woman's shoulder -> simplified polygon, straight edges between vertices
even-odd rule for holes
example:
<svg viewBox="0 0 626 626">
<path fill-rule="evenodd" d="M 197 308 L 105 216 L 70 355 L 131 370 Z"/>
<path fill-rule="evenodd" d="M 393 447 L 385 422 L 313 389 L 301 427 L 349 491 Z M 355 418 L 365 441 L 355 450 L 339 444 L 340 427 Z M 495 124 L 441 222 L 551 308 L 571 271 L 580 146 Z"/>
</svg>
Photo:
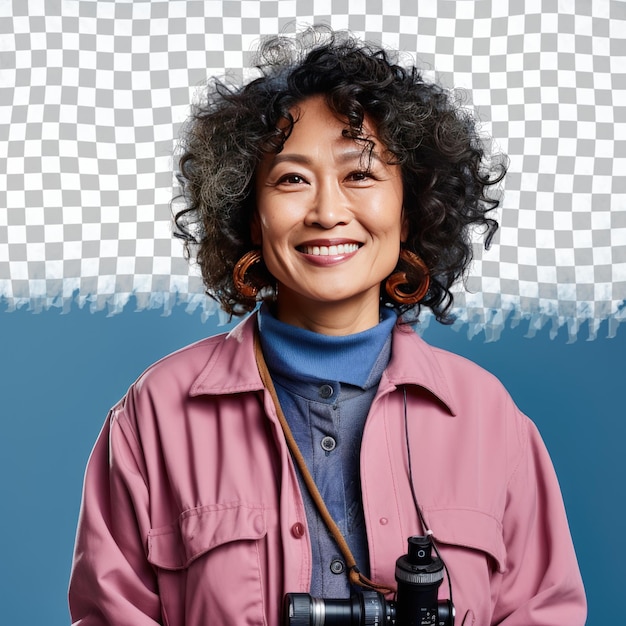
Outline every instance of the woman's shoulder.
<svg viewBox="0 0 626 626">
<path fill-rule="evenodd" d="M 524 449 L 529 435 L 530 419 L 517 405 L 509 392 L 497 376 L 473 361 L 456 353 L 431 345 L 415 333 L 413 338 L 408 341 L 416 348 L 414 352 L 422 362 L 418 367 L 426 369 L 430 375 L 430 384 L 427 388 L 435 393 L 449 409 L 458 427 L 458 432 L 473 436 L 477 433 L 482 433 L 489 445 L 505 445 L 501 442 L 509 442 L 504 448 L 509 451 L 517 450 L 516 457 Z"/>
<path fill-rule="evenodd" d="M 193 388 L 207 379 L 208 375 L 215 379 L 217 373 L 235 369 L 234 365 L 237 361 L 248 360 L 247 354 L 252 353 L 253 321 L 248 318 L 229 331 L 207 337 L 179 349 L 163 357 L 148 367 L 131 386 L 127 394 L 135 397 L 148 396 L 157 398 L 163 395 L 179 396 L 183 399 L 193 395 Z M 246 352 L 246 358 L 242 357 L 241 352 Z"/>
<path fill-rule="evenodd" d="M 454 352 L 437 347 L 431 346 L 432 354 L 437 360 L 451 394 L 455 400 L 457 406 L 472 403 L 476 406 L 480 406 L 485 413 L 500 418 L 507 413 L 522 419 L 522 415 L 510 393 L 498 376 L 475 362 Z"/>
<path fill-rule="evenodd" d="M 400 328 L 401 332 L 396 333 L 395 345 L 401 349 L 393 352 L 399 353 L 401 362 L 404 367 L 409 368 L 418 375 L 427 376 L 443 390 L 447 390 L 451 397 L 459 401 L 477 394 L 487 394 L 509 397 L 507 390 L 497 376 L 472 360 L 454 352 L 435 346 L 416 333 L 411 327 Z"/>
<path fill-rule="evenodd" d="M 504 385 L 496 375 L 474 361 L 458 353 L 429 344 L 431 350 L 434 355 L 445 372 L 450 377 L 466 379 L 469 377 L 471 380 L 491 387 L 500 388 L 505 391 Z"/>
<path fill-rule="evenodd" d="M 164 356 L 145 369 L 133 384 L 136 387 L 142 387 L 147 385 L 158 384 L 164 380 L 171 380 L 171 378 L 195 378 L 210 359 L 220 348 L 227 337 L 227 333 L 220 333 L 194 342 Z"/>
</svg>

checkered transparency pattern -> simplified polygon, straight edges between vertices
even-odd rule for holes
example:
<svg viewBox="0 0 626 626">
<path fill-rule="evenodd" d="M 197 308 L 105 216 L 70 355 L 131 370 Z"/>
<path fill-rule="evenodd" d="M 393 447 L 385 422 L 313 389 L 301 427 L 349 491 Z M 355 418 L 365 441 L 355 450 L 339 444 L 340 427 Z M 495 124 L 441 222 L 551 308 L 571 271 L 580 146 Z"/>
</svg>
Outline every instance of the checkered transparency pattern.
<svg viewBox="0 0 626 626">
<path fill-rule="evenodd" d="M 416 60 L 426 76 L 460 89 L 459 96 L 483 119 L 483 130 L 510 159 L 496 243 L 485 253 L 476 234 L 475 260 L 465 284 L 456 286 L 455 312 L 470 336 L 483 329 L 488 339 L 496 339 L 505 325 L 527 320 L 530 335 L 549 321 L 554 333 L 565 324 L 572 341 L 585 321 L 591 339 L 605 319 L 611 336 L 626 315 L 626 45 L 626 2 L 615 0 L 457 0 L 266 0 L 44 1 L 0 0 L 0 295 L 9 310 L 25 306 L 34 310 L 77 305 L 119 312 L 134 295 L 138 309 L 161 306 L 166 313 L 178 302 L 211 315 L 216 305 L 204 295 L 197 269 L 184 260 L 181 243 L 172 237 L 170 201 L 176 190 L 172 172 L 176 136 L 197 90 L 211 74 L 250 77 L 249 60 L 261 36 L 294 32 L 303 25 L 324 22 L 405 52 L 408 63 Z"/>
</svg>

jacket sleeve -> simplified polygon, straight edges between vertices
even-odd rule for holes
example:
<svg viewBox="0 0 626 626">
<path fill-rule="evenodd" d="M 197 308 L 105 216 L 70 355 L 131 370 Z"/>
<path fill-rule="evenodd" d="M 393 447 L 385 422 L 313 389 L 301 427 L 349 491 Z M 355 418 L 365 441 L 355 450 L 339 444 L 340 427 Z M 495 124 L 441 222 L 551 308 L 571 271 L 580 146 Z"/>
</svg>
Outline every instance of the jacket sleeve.
<svg viewBox="0 0 626 626">
<path fill-rule="evenodd" d="M 548 453 L 534 424 L 524 416 L 518 414 L 523 445 L 523 452 L 510 480 L 503 526 L 507 555 L 505 572 L 501 575 L 500 586 L 495 602 L 493 623 L 503 626 L 584 626 L 586 616 L 586 599 L 567 521 L 559 485 Z"/>
<path fill-rule="evenodd" d="M 145 540 L 149 526 L 148 492 L 140 447 L 133 431 L 119 407 L 112 411 L 94 447 L 87 466 L 69 590 L 70 611 L 73 624 L 83 626 L 153 626 L 162 622 L 155 572 L 146 559 Z"/>
</svg>

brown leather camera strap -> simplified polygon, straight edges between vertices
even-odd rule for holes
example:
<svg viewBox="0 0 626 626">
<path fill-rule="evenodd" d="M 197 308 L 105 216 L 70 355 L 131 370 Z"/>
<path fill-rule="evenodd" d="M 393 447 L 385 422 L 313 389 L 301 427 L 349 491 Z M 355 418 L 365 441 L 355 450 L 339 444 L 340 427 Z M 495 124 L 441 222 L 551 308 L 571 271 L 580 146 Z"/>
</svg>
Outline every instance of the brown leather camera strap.
<svg viewBox="0 0 626 626">
<path fill-rule="evenodd" d="M 302 477 L 311 497 L 317 508 L 319 513 L 338 546 L 346 562 L 350 582 L 359 586 L 385 594 L 390 593 L 392 589 L 374 582 L 361 573 L 346 541 L 329 512 L 300 451 L 283 412 L 261 349 L 260 341 L 257 334 L 255 338 L 254 346 L 257 365 L 263 384 L 270 394 L 274 403 L 279 421 L 283 430 L 287 444 L 291 454 L 301 473 Z"/>
</svg>

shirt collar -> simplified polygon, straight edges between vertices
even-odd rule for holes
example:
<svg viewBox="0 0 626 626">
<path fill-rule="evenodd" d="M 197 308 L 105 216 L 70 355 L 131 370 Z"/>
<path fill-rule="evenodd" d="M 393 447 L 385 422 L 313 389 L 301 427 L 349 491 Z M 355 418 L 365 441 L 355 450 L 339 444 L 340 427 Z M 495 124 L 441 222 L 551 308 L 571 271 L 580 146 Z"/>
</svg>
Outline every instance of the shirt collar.
<svg viewBox="0 0 626 626">
<path fill-rule="evenodd" d="M 218 395 L 248 392 L 262 390 L 263 386 L 256 364 L 254 352 L 254 336 L 257 324 L 257 314 L 252 314 L 224 336 L 218 348 L 213 351 L 206 364 L 192 385 L 190 391 L 190 396 L 205 395 Z M 417 335 L 410 325 L 397 320 L 392 332 L 392 351 L 391 358 L 381 380 L 378 392 L 389 391 L 396 387 L 404 385 L 416 385 L 425 389 L 445 405 L 452 415 L 456 415 L 455 402 L 450 391 L 436 351 Z"/>
</svg>

